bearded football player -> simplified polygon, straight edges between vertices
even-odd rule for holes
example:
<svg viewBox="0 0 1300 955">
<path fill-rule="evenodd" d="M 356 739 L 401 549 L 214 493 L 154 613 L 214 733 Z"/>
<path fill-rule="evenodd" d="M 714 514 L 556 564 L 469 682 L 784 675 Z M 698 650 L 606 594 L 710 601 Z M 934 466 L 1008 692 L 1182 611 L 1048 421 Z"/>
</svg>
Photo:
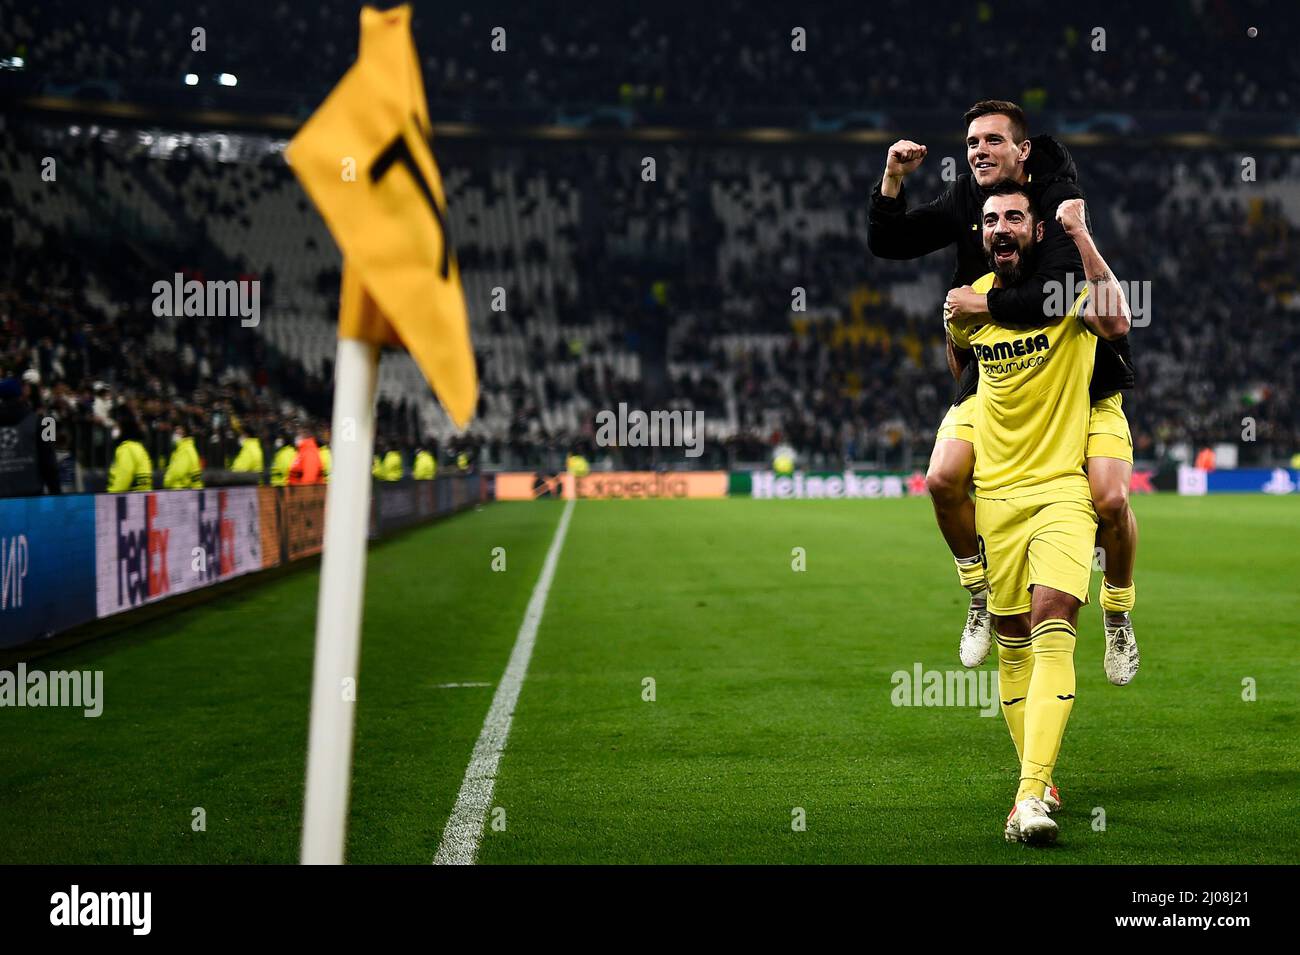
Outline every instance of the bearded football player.
<svg viewBox="0 0 1300 955">
<path fill-rule="evenodd" d="M 1099 340 L 1113 341 L 1128 332 L 1129 307 L 1087 232 L 1081 198 L 1060 203 L 1056 214 L 1063 232 L 1079 251 L 1089 283 L 1059 317 L 1045 316 L 1034 329 L 1010 328 L 988 321 L 986 314 L 945 312 L 951 346 L 974 356 L 979 376 L 973 415 L 975 515 L 978 540 L 988 559 L 988 607 L 998 648 L 999 698 L 1020 764 L 1016 795 L 1004 828 L 1006 840 L 1037 845 L 1055 842 L 1059 828 L 1050 813 L 1060 802 L 1052 777 L 1077 689 L 1073 661 L 1078 611 L 1088 598 L 1097 517 L 1086 470 L 1092 403 L 1089 391 Z M 993 188 L 984 205 L 981 232 L 989 271 L 971 286 L 978 294 L 1031 282 L 1045 225 L 1023 186 L 1008 180 Z"/>
</svg>

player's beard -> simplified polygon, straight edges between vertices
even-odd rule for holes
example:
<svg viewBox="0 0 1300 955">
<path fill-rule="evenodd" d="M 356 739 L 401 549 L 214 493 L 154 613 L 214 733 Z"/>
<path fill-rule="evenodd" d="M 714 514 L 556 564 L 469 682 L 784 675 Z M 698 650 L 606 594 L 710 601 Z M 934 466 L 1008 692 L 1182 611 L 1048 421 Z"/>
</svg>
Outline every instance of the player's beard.
<svg viewBox="0 0 1300 955">
<path fill-rule="evenodd" d="M 1035 244 L 1031 242 L 1026 245 L 1019 246 L 1017 255 L 1014 263 L 1008 264 L 999 263 L 996 259 L 992 247 L 986 248 L 986 260 L 990 270 L 994 272 L 1003 287 L 1009 287 L 1017 285 L 1027 276 L 1033 273 Z"/>
</svg>

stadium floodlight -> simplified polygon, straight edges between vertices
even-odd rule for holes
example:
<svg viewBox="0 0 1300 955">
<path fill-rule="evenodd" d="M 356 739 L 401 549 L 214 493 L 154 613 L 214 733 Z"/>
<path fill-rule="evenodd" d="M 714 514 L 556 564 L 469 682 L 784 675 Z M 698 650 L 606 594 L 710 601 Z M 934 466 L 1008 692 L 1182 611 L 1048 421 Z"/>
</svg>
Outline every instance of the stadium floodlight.
<svg viewBox="0 0 1300 955">
<path fill-rule="evenodd" d="M 218 80 L 221 85 L 226 86 L 233 87 L 237 85 L 237 78 L 235 75 L 224 72 L 218 75 Z"/>
<path fill-rule="evenodd" d="M 196 86 L 199 80 L 198 75 L 194 73 L 186 73 L 184 79 L 184 81 L 187 86 Z"/>
</svg>

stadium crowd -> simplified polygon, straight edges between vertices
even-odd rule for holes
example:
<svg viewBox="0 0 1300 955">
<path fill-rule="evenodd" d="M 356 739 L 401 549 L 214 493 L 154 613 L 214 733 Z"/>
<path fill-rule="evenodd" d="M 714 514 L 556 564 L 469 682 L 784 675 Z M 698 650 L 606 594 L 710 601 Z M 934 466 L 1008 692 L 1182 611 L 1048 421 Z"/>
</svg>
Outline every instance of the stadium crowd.
<svg viewBox="0 0 1300 955">
<path fill-rule="evenodd" d="M 9 385 L 0 395 L 16 410 L 18 402 L 39 421 L 53 421 L 52 440 L 60 466 L 57 484 L 66 490 L 99 488 L 124 439 L 139 444 L 135 473 L 149 475 L 112 490 L 138 489 L 144 480 L 168 487 L 191 486 L 200 479 L 179 465 L 191 453 L 212 470 L 252 471 L 276 484 L 287 483 L 294 456 L 283 453 L 306 439 L 327 445 L 330 378 L 310 373 L 257 338 L 241 334 L 238 322 L 174 322 L 159 335 L 159 319 L 139 304 L 140 296 L 120 285 L 124 270 L 113 267 L 115 259 L 87 261 L 47 230 L 38 245 L 14 244 L 11 228 L 0 233 L 0 386 Z M 424 442 L 417 415 L 409 403 L 379 402 L 377 452 L 386 464 L 383 479 L 393 479 L 395 455 L 405 453 L 398 474 L 411 471 L 418 452 L 437 449 L 435 441 Z M 13 197 L 7 183 L 0 182 L 0 200 Z M 78 481 L 77 465 L 91 473 L 88 482 Z M 266 456 L 248 457 L 253 446 L 266 449 Z M 182 267 L 187 276 L 202 275 Z"/>
<path fill-rule="evenodd" d="M 703 410 L 708 431 L 700 467 L 769 461 L 776 445 L 791 445 L 805 466 L 838 467 L 849 461 L 905 470 L 923 464 L 951 391 L 937 310 L 952 267 L 947 253 L 902 263 L 873 259 L 865 248 L 866 199 L 882 158 L 871 153 L 695 147 L 669 149 L 657 185 L 640 181 L 638 149 L 574 145 L 543 150 L 447 150 L 442 157 L 473 321 L 482 385 L 478 421 L 462 436 L 433 421 L 423 386 L 389 392 L 380 400 L 380 456 L 410 473 L 419 450 L 430 450 L 440 467 L 558 468 L 572 451 L 602 466 L 641 467 L 681 461 L 680 452 L 597 447 L 593 415 L 620 405 Z M 193 245 L 174 247 L 118 220 L 122 233 L 106 242 L 58 218 L 39 187 L 23 193 L 9 185 L 32 173 L 16 156 L 40 152 L 22 132 L 0 155 L 0 199 L 14 214 L 0 219 L 0 376 L 21 381 L 37 411 L 55 418 L 65 487 L 76 486 L 74 466 L 106 478 L 127 412 L 139 426 L 148 460 L 164 471 L 182 432 L 210 472 L 235 465 L 244 438 L 258 437 L 268 471 L 280 451 L 307 437 L 326 447 L 332 363 L 272 334 L 296 313 L 331 339 L 338 255 L 310 218 L 305 198 L 278 157 L 224 165 L 179 150 L 169 158 L 145 158 L 78 142 L 53 146 L 69 179 L 81 169 L 126 179 L 119 200 L 128 209 L 147 192 L 194 208 L 194 223 L 234 223 L 229 256 L 213 259 Z M 1140 460 L 1163 461 L 1180 445 L 1240 443 L 1245 416 L 1255 420 L 1256 441 L 1242 445 L 1241 463 L 1286 460 L 1300 449 L 1300 342 L 1293 317 L 1300 301 L 1294 270 L 1300 163 L 1287 153 L 1259 153 L 1255 181 L 1243 184 L 1235 152 L 1161 152 L 1135 170 L 1123 150 L 1091 149 L 1076 154 L 1097 229 L 1119 276 L 1149 283 L 1149 323 L 1133 331 L 1140 385 L 1124 399 Z M 150 309 L 149 276 L 186 274 L 265 278 L 261 327 L 244 329 L 239 321 L 160 318 Z M 552 224 L 532 236 L 474 228 L 508 200 L 520 219 Z M 259 210 L 285 199 L 304 217 L 272 221 L 278 244 L 256 252 L 247 238 L 268 232 Z M 933 163 L 907 186 L 919 196 L 938 194 L 943 184 Z M 509 289 L 505 311 L 484 308 L 483 288 Z M 465 214 L 457 196 L 481 198 L 483 211 Z M 795 288 L 804 290 L 805 308 L 792 305 Z"/>
<path fill-rule="evenodd" d="M 706 5 L 684 3 L 575 5 L 549 0 L 524 4 L 492 0 L 466 5 L 436 0 L 415 4 L 414 29 L 433 109 L 457 112 L 478 107 L 570 109 L 619 105 L 649 112 L 666 107 L 695 109 L 708 116 L 762 107 L 805 111 L 864 108 L 868 102 L 890 108 L 959 109 L 969 104 L 968 77 L 997 62 L 999 87 L 1032 109 L 1248 111 L 1294 113 L 1300 84 L 1300 62 L 1269 34 L 1247 37 L 1248 26 L 1270 21 L 1264 0 L 1200 0 L 1168 6 L 1099 0 L 1081 8 L 987 0 L 941 0 L 927 5 L 924 21 L 911 0 L 879 0 L 865 18 L 861 4 L 845 0 L 795 8 L 775 0 L 732 0 Z M 90 3 L 73 0 L 0 0 L 0 55 L 20 55 L 34 81 L 52 87 L 96 83 L 106 96 L 116 84 L 177 86 L 190 71 L 207 87 L 217 70 L 238 77 L 237 93 L 254 99 L 293 90 L 299 111 L 317 103 L 354 59 L 359 2 L 334 0 L 304 6 L 284 0 L 208 0 L 187 13 L 166 0 Z M 793 29 L 806 30 L 806 53 L 792 51 Z M 277 55 L 263 56 L 264 36 L 276 37 Z M 947 64 L 946 70 L 916 70 L 918 62 Z M 194 50 L 193 29 L 205 30 L 202 50 Z M 505 49 L 492 45 L 497 27 L 504 30 Z"/>
</svg>

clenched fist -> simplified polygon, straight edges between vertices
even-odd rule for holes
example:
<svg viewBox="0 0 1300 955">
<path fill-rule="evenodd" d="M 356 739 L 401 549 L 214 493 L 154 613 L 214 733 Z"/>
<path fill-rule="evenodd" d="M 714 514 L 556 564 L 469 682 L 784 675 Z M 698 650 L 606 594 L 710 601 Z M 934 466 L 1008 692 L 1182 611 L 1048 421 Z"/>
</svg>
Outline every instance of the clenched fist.
<svg viewBox="0 0 1300 955">
<path fill-rule="evenodd" d="M 1086 232 L 1085 209 L 1085 201 L 1081 198 L 1072 198 L 1059 203 L 1056 213 L 1056 219 L 1066 233 L 1072 236 L 1076 234 Z"/>
<path fill-rule="evenodd" d="M 927 147 L 908 140 L 899 140 L 889 148 L 885 173 L 886 176 L 901 178 L 915 171 L 927 154 Z"/>
<path fill-rule="evenodd" d="M 958 323 L 987 316 L 987 298 L 985 294 L 975 292 L 971 285 L 963 285 L 948 292 L 945 299 L 944 310 L 946 320 L 950 323 Z"/>
</svg>

